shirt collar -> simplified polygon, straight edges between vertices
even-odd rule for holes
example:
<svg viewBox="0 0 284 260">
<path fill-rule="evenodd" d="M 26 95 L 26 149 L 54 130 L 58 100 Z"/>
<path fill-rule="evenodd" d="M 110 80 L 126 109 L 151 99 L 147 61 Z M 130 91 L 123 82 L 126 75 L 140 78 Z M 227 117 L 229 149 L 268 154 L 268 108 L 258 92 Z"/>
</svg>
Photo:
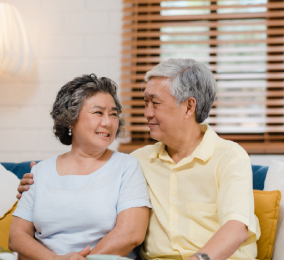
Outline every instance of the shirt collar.
<svg viewBox="0 0 284 260">
<path fill-rule="evenodd" d="M 205 124 L 200 124 L 200 128 L 203 133 L 204 131 L 204 135 L 202 140 L 198 147 L 195 150 L 192 155 L 193 156 L 200 159 L 204 162 L 208 161 L 213 155 L 215 148 L 217 135 L 214 131 L 209 125 Z"/>
<path fill-rule="evenodd" d="M 161 142 L 159 142 L 154 145 L 154 151 L 150 154 L 149 158 L 154 159 L 159 158 L 165 161 L 171 162 L 171 163 L 175 164 L 175 163 L 172 159 L 168 154 L 168 153 L 165 148 L 165 144 Z"/>
<path fill-rule="evenodd" d="M 213 155 L 215 147 L 217 135 L 214 131 L 209 125 L 205 124 L 200 124 L 200 127 L 201 131 L 205 133 L 201 142 L 199 145 L 190 156 L 183 159 L 178 163 L 183 165 L 189 162 L 194 158 L 198 158 L 204 162 L 208 161 Z M 165 144 L 161 142 L 159 142 L 154 145 L 154 149 L 153 151 L 149 156 L 149 158 L 156 159 L 154 158 L 159 158 L 164 160 L 173 162 L 174 163 L 173 161 L 168 154 L 165 148 Z"/>
<path fill-rule="evenodd" d="M 153 159 L 158 158 L 167 151 L 165 149 L 165 144 L 162 143 L 162 142 L 158 142 L 154 144 L 154 148 L 153 152 L 149 155 L 149 158 Z"/>
</svg>

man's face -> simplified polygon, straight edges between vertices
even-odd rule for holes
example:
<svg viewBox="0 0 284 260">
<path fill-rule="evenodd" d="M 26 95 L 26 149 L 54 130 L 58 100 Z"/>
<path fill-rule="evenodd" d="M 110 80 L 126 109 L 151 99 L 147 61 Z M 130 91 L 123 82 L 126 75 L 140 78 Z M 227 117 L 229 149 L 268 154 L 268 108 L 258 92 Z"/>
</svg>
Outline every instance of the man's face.
<svg viewBox="0 0 284 260">
<path fill-rule="evenodd" d="M 166 144 L 174 140 L 179 136 L 176 135 L 181 135 L 183 130 L 182 128 L 183 116 L 186 110 L 183 104 L 177 107 L 175 99 L 170 93 L 170 82 L 164 78 L 152 78 L 148 83 L 144 93 L 145 106 L 145 110 L 144 115 L 148 121 L 148 126 L 150 129 L 150 135 L 153 139 L 157 140 Z"/>
</svg>

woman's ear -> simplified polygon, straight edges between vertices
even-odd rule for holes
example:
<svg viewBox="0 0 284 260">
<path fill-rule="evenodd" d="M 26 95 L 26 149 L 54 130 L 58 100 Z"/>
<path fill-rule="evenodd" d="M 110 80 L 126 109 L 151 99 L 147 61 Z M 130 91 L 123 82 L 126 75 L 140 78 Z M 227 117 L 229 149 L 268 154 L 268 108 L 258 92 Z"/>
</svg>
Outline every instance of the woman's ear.
<svg viewBox="0 0 284 260">
<path fill-rule="evenodd" d="M 195 98 L 191 97 L 189 98 L 185 101 L 186 103 L 186 108 L 187 108 L 186 112 L 186 116 L 190 117 L 194 114 L 195 114 L 196 105 L 196 101 Z"/>
</svg>

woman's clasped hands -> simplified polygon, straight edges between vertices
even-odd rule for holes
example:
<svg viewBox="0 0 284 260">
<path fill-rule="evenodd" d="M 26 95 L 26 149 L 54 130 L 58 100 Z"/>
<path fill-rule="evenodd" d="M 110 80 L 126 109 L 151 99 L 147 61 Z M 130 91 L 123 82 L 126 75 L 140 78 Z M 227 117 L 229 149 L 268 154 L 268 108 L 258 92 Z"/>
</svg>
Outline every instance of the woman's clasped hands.
<svg viewBox="0 0 284 260">
<path fill-rule="evenodd" d="M 65 255 L 56 255 L 53 260 L 85 260 L 87 255 L 90 253 L 90 246 L 87 246 L 86 248 L 81 251 L 77 253 L 78 252 L 72 252 Z"/>
</svg>

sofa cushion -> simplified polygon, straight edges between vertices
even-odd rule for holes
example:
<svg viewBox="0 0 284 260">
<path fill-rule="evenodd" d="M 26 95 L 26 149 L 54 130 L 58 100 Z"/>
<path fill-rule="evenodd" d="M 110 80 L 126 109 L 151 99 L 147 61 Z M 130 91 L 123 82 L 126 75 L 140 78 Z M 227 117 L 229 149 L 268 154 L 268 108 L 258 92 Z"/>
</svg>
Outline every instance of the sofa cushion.
<svg viewBox="0 0 284 260">
<path fill-rule="evenodd" d="M 12 221 L 13 218 L 12 215 L 16 208 L 18 200 L 16 202 L 12 207 L 12 208 L 7 211 L 4 215 L 4 216 L 0 218 L 0 247 L 1 247 L 6 250 L 9 250 L 8 246 L 9 234 Z"/>
<path fill-rule="evenodd" d="M 264 190 L 280 190 L 280 191 L 284 197 L 284 163 L 280 161 L 274 160 L 272 160 L 268 171 L 264 186 Z M 282 241 L 284 240 L 284 233 L 283 235 L 284 229 L 280 227 L 284 225 L 284 199 L 281 199 L 280 204 L 279 215 L 279 219 L 278 223 L 277 228 L 276 238 L 274 246 L 274 255 L 281 255 L 281 253 L 284 253 Z M 277 258 L 273 255 L 273 259 L 277 260 L 281 259 L 282 260 L 284 257 Z M 283 238 L 280 238 L 281 235 Z"/>
<path fill-rule="evenodd" d="M 23 162 L 19 163 L 1 163 L 6 169 L 12 172 L 20 179 L 22 179 L 23 175 L 26 173 L 30 173 L 31 169 L 30 164 L 32 162 Z"/>
<path fill-rule="evenodd" d="M 275 241 L 274 245 L 273 256 L 273 260 L 283 260 L 284 254 L 284 246 L 283 248 L 284 242 L 284 221 L 282 221 L 282 223 L 280 227 L 277 232 Z"/>
<path fill-rule="evenodd" d="M 276 234 L 276 230 L 279 213 L 279 207 L 281 195 L 280 191 L 264 191 L 254 190 L 255 214 L 258 217 L 260 225 L 261 233 L 260 239 L 257 242 L 257 246 L 258 252 L 257 259 L 262 260 L 270 260 L 272 256 L 274 243 Z"/>
<path fill-rule="evenodd" d="M 264 190 L 268 191 L 275 190 L 279 190 L 282 194 L 284 197 L 284 163 L 280 161 L 275 160 L 271 160 L 271 162 L 265 181 L 264 186 Z M 278 230 L 284 218 L 284 200 L 283 198 L 280 202 L 279 217 L 279 222 L 277 227 L 277 231 Z"/>
<path fill-rule="evenodd" d="M 267 173 L 269 167 L 268 166 L 252 165 L 253 177 L 253 189 L 256 190 L 263 190 L 264 188 L 264 183 Z"/>
<path fill-rule="evenodd" d="M 9 209 L 15 202 L 16 200 L 17 190 L 20 180 L 11 172 L 7 170 L 0 164 L 0 217 L 2 217 Z"/>
</svg>

